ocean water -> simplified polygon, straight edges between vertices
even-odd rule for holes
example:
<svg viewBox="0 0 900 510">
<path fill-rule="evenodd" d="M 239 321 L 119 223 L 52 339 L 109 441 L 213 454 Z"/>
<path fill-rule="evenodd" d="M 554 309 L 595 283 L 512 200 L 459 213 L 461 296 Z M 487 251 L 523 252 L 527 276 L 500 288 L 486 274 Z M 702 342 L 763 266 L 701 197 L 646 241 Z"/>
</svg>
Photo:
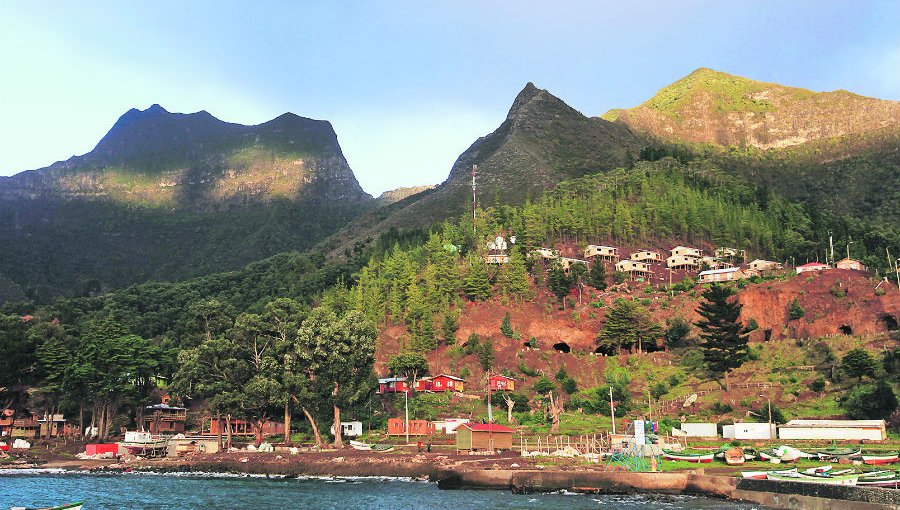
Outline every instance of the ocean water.
<svg viewBox="0 0 900 510">
<path fill-rule="evenodd" d="M 387 478 L 281 478 L 211 474 L 94 474 L 53 471 L 35 472 L 0 471 L 0 510 L 15 506 L 37 507 L 84 501 L 86 510 L 109 509 L 152 509 L 156 510 L 197 509 L 339 509 L 392 510 L 415 509 L 464 510 L 542 509 L 547 510 L 613 509 L 717 509 L 730 510 L 758 508 L 747 504 L 691 496 L 641 495 L 589 495 L 562 493 L 517 495 L 504 491 L 440 491 L 435 484 L 405 479 Z"/>
</svg>

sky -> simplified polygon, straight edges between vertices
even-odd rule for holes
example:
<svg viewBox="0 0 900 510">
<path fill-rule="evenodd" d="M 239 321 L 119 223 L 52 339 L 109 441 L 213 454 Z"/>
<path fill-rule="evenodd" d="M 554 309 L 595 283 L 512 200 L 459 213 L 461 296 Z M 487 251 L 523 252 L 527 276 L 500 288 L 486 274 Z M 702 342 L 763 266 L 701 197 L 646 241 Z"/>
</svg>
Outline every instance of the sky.
<svg viewBox="0 0 900 510">
<path fill-rule="evenodd" d="M 10 175 L 89 152 L 124 111 L 158 103 L 173 113 L 204 110 L 229 123 L 259 124 L 286 112 L 331 121 L 348 162 L 365 190 L 374 195 L 393 188 L 442 182 L 459 153 L 500 125 L 517 93 L 530 81 L 587 115 L 598 116 L 612 108 L 635 106 L 700 66 L 760 80 L 822 91 L 841 89 L 884 99 L 900 99 L 900 0 L 846 2 L 841 0 L 767 0 L 553 1 L 514 0 L 270 1 L 264 2 L 159 0 L 154 2 L 76 1 L 27 2 L 0 0 L 0 175 Z"/>
</svg>

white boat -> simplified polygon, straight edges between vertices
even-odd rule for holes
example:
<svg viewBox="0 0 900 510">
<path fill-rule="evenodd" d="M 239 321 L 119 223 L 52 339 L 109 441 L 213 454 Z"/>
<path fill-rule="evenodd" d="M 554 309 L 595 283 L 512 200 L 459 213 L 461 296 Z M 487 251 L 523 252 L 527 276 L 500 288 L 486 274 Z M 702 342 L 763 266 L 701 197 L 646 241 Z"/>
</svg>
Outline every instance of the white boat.
<svg viewBox="0 0 900 510">
<path fill-rule="evenodd" d="M 50 507 L 39 508 L 19 507 L 11 507 L 11 510 L 82 510 L 83 502 L 78 502 L 65 505 Z"/>
<path fill-rule="evenodd" d="M 119 444 L 126 449 L 131 455 L 152 455 L 163 452 L 168 446 L 168 440 L 165 436 L 155 435 L 148 432 L 130 431 L 126 431 L 125 436 L 125 440 Z"/>
<path fill-rule="evenodd" d="M 354 440 L 350 440 L 349 443 L 352 448 L 356 450 L 365 451 L 371 451 L 372 445 Z"/>
</svg>

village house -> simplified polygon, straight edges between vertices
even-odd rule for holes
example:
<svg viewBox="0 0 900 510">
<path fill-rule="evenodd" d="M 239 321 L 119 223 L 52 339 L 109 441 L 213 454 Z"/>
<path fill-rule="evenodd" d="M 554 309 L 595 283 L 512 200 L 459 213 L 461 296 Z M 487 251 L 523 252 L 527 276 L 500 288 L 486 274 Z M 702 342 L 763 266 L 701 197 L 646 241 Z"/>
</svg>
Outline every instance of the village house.
<svg viewBox="0 0 900 510">
<path fill-rule="evenodd" d="M 501 374 L 493 375 L 489 378 L 489 389 L 496 391 L 515 391 L 515 379 Z"/>
<path fill-rule="evenodd" d="M 579 259 L 564 257 L 560 257 L 559 259 L 561 267 L 564 271 L 568 273 L 571 267 L 576 264 L 581 264 L 587 267 L 587 261 Z"/>
<path fill-rule="evenodd" d="M 756 272 L 735 267 L 703 271 L 699 275 L 699 283 L 708 283 L 726 281 L 731 281 L 749 278 L 756 275 Z"/>
<path fill-rule="evenodd" d="M 660 253 L 652 250 L 641 250 L 630 254 L 630 260 L 637 262 L 652 262 L 654 261 L 659 262 L 663 260 Z"/>
<path fill-rule="evenodd" d="M 550 248 L 542 248 L 544 247 L 532 250 L 532 254 L 546 260 L 552 260 L 558 258 L 558 252 Z"/>
<path fill-rule="evenodd" d="M 489 250 L 484 256 L 484 262 L 488 264 L 507 264 L 509 261 L 509 255 L 505 251 L 497 250 Z"/>
<path fill-rule="evenodd" d="M 357 437 L 363 434 L 363 425 L 361 421 L 353 421 L 347 422 L 341 421 L 341 433 L 343 437 Z M 334 436 L 335 431 L 333 422 L 329 428 L 331 436 Z"/>
<path fill-rule="evenodd" d="M 706 267 L 709 269 L 721 269 L 734 267 L 734 265 L 728 261 L 720 260 L 714 257 L 710 256 L 702 256 L 698 261 L 700 267 Z"/>
<path fill-rule="evenodd" d="M 436 392 L 449 391 L 455 391 L 460 392 L 464 391 L 465 380 L 454 376 L 444 374 L 440 374 L 431 378 L 430 384 L 427 390 Z"/>
<path fill-rule="evenodd" d="M 457 450 L 465 450 L 469 451 L 482 450 L 508 450 L 512 449 L 512 445 L 514 430 L 510 428 L 497 424 L 482 424 L 466 423 L 459 426 L 456 430 L 457 442 Z"/>
<path fill-rule="evenodd" d="M 670 251 L 670 256 L 680 256 L 696 258 L 698 259 L 702 257 L 702 250 L 695 248 L 688 247 L 682 246 L 677 246 Z"/>
<path fill-rule="evenodd" d="M 409 426 L 408 435 L 424 436 L 431 435 L 435 432 L 435 426 L 433 422 L 426 420 L 408 420 Z M 388 429 L 387 434 L 398 436 L 407 434 L 404 418 L 388 418 Z"/>
<path fill-rule="evenodd" d="M 721 247 L 716 249 L 714 253 L 716 258 L 722 259 L 731 258 L 737 257 L 741 252 L 734 248 L 725 247 Z"/>
<path fill-rule="evenodd" d="M 848 258 L 844 258 L 836 262 L 837 269 L 853 270 L 862 271 L 866 271 L 866 267 L 858 260 Z"/>
<path fill-rule="evenodd" d="M 63 414 L 53 414 L 48 421 L 46 416 L 37 417 L 37 421 L 39 425 L 39 431 L 40 437 L 47 437 L 49 427 L 49 437 L 73 436 L 78 434 L 78 428 L 67 421 Z"/>
<path fill-rule="evenodd" d="M 698 258 L 678 254 L 680 255 L 672 255 L 666 259 L 666 264 L 667 268 L 675 270 L 693 270 L 699 268 L 700 266 Z"/>
<path fill-rule="evenodd" d="M 784 269 L 781 263 L 761 259 L 757 259 L 747 264 L 747 268 L 761 273 Z"/>
<path fill-rule="evenodd" d="M 589 260 L 593 259 L 596 261 L 610 262 L 614 263 L 619 261 L 618 248 L 608 246 L 596 245 L 588 245 L 584 251 L 584 258 Z"/>
<path fill-rule="evenodd" d="M 800 274 L 808 272 L 815 272 L 819 271 L 833 269 L 827 264 L 816 262 L 813 262 L 805 264 L 796 267 L 795 269 L 797 274 Z"/>
<path fill-rule="evenodd" d="M 648 277 L 651 273 L 649 264 L 632 260 L 622 260 L 615 265 L 616 271 L 628 273 L 633 278 L 641 278 Z"/>
<path fill-rule="evenodd" d="M 153 434 L 176 434 L 185 432 L 185 424 L 187 417 L 187 409 L 182 407 L 172 406 L 167 403 L 161 403 L 145 407 L 145 413 L 143 418 L 144 424 L 144 429 Z"/>
<path fill-rule="evenodd" d="M 231 417 L 230 422 L 232 435 L 254 435 L 254 431 L 253 424 L 245 420 Z M 228 429 L 226 417 L 212 417 L 209 422 L 209 435 L 227 434 Z M 284 423 L 267 420 L 263 423 L 262 430 L 263 435 L 280 435 L 284 434 Z"/>
<path fill-rule="evenodd" d="M 408 392 L 410 389 L 406 377 L 393 377 L 389 378 L 378 378 L 379 387 L 378 392 L 380 394 Z"/>
</svg>

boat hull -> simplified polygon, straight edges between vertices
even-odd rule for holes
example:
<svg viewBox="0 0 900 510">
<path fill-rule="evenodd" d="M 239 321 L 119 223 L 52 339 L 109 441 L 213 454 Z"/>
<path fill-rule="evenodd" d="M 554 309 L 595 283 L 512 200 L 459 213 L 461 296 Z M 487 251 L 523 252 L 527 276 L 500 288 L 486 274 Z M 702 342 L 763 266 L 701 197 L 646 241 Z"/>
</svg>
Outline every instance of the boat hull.
<svg viewBox="0 0 900 510">
<path fill-rule="evenodd" d="M 667 460 L 678 461 L 683 461 L 695 463 L 711 463 L 714 457 L 714 453 L 704 454 L 698 454 L 694 455 L 688 454 L 679 454 L 679 453 L 663 451 L 663 458 Z"/>
<path fill-rule="evenodd" d="M 865 464 L 872 465 L 884 465 L 896 463 L 900 460 L 900 455 L 894 454 L 896 455 L 880 456 L 866 455 L 862 455 L 862 459 Z"/>
</svg>

